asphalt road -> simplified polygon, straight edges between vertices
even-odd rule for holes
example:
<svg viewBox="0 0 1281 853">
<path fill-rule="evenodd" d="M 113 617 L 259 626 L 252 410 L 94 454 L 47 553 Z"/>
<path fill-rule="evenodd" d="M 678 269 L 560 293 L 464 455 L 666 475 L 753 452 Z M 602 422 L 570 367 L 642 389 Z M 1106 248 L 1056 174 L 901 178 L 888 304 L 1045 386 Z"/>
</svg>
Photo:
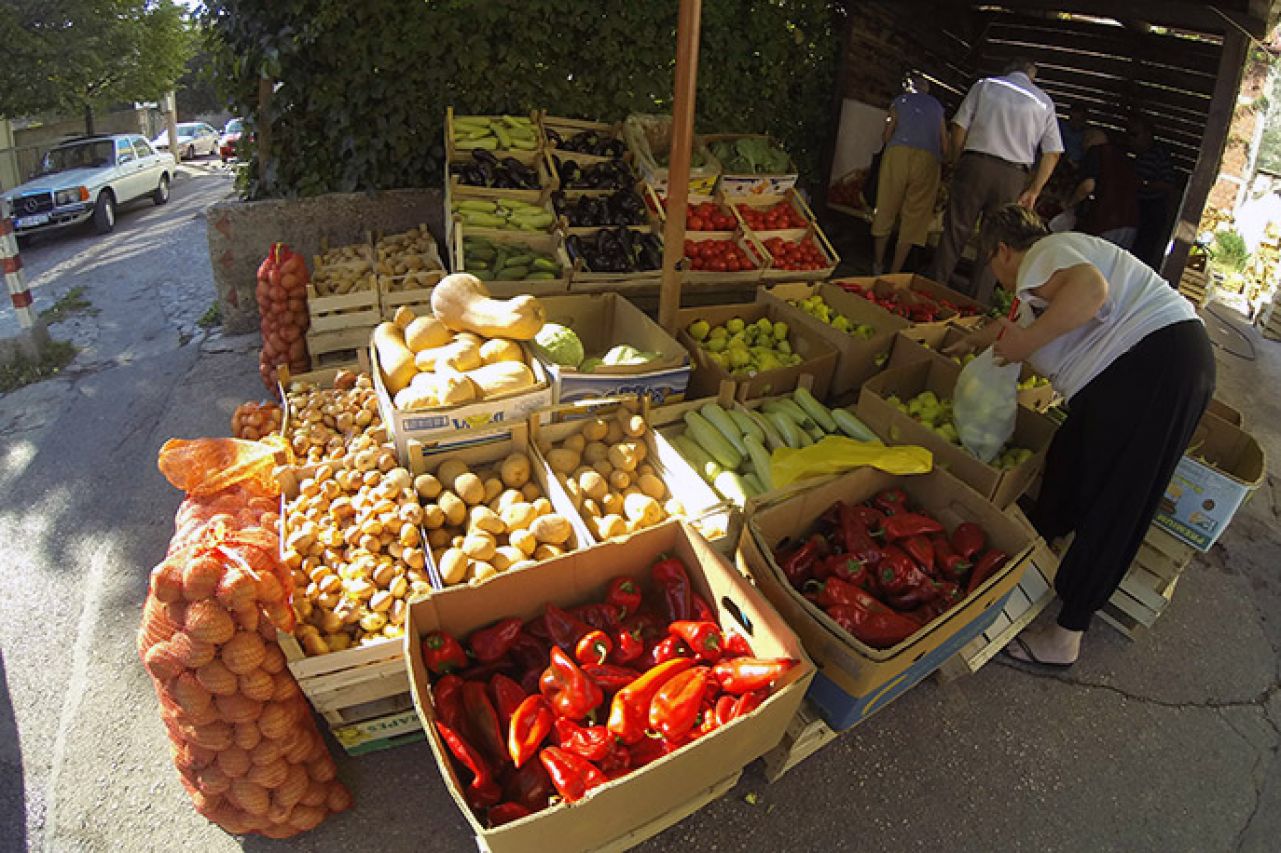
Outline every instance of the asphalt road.
<svg viewBox="0 0 1281 853">
<path fill-rule="evenodd" d="M 150 566 L 163 556 L 180 496 L 155 471 L 155 453 L 167 437 L 225 434 L 235 404 L 263 394 L 250 341 L 206 340 L 188 331 L 213 297 L 201 209 L 227 192 L 226 177 L 200 177 L 177 183 L 171 205 L 126 213 L 116 236 L 48 242 L 27 250 L 27 269 L 42 278 L 37 299 L 81 285 L 98 312 L 56 325 L 53 336 L 75 339 L 85 348 L 67 375 L 0 398 L 0 820 L 0 848 L 79 851 L 224 850 L 471 850 L 467 826 L 443 787 L 429 749 L 421 743 L 338 763 L 357 800 L 353 810 L 290 842 L 233 839 L 195 815 L 173 769 L 151 686 L 136 657 L 134 640 Z M 1046 678 L 997 662 L 972 677 L 944 686 L 925 683 L 770 786 L 754 764 L 731 793 L 645 845 L 645 849 L 756 850 L 869 849 L 1032 850 L 1273 850 L 1281 833 L 1281 692 L 1281 589 L 1277 485 L 1269 478 L 1218 547 L 1190 567 L 1167 614 L 1147 636 L 1130 643 L 1102 624 L 1087 639 L 1086 656 L 1071 673 Z M 1266 392 L 1281 374 L 1281 346 L 1210 320 L 1219 349 L 1222 398 L 1242 409 L 1273 459 L 1281 453 L 1281 406 Z"/>
</svg>

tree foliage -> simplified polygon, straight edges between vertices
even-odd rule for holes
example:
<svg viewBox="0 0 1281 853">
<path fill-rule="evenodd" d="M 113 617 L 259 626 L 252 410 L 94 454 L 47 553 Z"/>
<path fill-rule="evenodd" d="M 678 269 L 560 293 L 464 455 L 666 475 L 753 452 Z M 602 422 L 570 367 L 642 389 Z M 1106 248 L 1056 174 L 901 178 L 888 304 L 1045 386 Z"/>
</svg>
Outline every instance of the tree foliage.
<svg viewBox="0 0 1281 853">
<path fill-rule="evenodd" d="M 0 44 L 5 44 L 5 61 L 0 64 L 0 115 L 21 116 L 55 110 L 75 112 L 122 102 L 154 99 L 174 87 L 193 51 L 195 43 L 182 9 L 171 0 L 7 0 L 0 4 Z"/>
<path fill-rule="evenodd" d="M 246 191 L 251 198 L 441 184 L 443 173 L 442 121 L 448 104 L 461 113 L 523 113 L 537 108 L 568 117 L 619 121 L 628 114 L 671 111 L 677 3 L 673 0 L 603 3 L 592 0 L 371 0 L 355 4 L 345 0 L 206 0 L 204 14 L 224 95 L 252 128 L 271 123 L 272 155 L 265 175 L 252 163 Z M 830 130 L 833 79 L 839 50 L 836 17 L 841 4 L 826 0 L 703 0 L 697 123 L 699 132 L 769 132 L 781 140 L 809 178 L 816 176 L 820 149 Z M 278 83 L 265 115 L 257 108 L 260 76 Z"/>
</svg>

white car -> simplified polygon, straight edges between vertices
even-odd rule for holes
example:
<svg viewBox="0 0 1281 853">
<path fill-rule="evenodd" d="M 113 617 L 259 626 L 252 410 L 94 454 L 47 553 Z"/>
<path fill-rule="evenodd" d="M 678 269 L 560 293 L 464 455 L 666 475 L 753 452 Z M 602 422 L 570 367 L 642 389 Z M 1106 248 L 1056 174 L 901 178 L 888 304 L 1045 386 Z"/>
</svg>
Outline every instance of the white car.
<svg viewBox="0 0 1281 853">
<path fill-rule="evenodd" d="M 118 134 L 77 138 L 62 143 L 49 150 L 42 159 L 41 172 L 27 182 L 4 193 L 9 205 L 17 236 L 63 228 L 90 221 L 99 234 L 114 230 L 118 205 L 149 196 L 156 205 L 168 202 L 175 161 L 171 155 L 157 153 L 143 136 Z"/>
<path fill-rule="evenodd" d="M 211 156 L 219 152 L 219 134 L 210 124 L 199 122 L 177 124 L 178 151 L 181 159 L 193 159 L 198 156 Z M 168 151 L 169 139 L 167 129 L 151 140 L 151 145 L 159 151 Z"/>
</svg>

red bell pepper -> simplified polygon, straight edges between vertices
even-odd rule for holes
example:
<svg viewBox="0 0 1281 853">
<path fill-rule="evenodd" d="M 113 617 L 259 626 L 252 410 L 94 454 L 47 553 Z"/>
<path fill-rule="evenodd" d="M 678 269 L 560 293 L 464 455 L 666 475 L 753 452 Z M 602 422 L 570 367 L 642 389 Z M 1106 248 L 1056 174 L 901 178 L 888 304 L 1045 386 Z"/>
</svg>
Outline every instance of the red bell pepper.
<svg viewBox="0 0 1281 853">
<path fill-rule="evenodd" d="M 737 631 L 732 631 L 725 637 L 724 658 L 741 657 L 750 657 L 754 654 L 749 641 L 746 636 Z"/>
<path fill-rule="evenodd" d="M 694 662 L 687 658 L 675 658 L 656 665 L 617 693 L 612 701 L 607 727 L 627 745 L 634 744 L 645 738 L 649 707 L 655 694 L 668 679 L 691 668 Z"/>
<path fill-rule="evenodd" d="M 746 716 L 758 708 L 764 702 L 768 695 L 767 691 L 763 690 L 755 690 L 742 695 L 735 702 L 730 717 L 730 721 Z"/>
<path fill-rule="evenodd" d="M 536 638 L 523 630 L 512 643 L 509 652 L 509 656 L 518 671 L 522 672 L 532 668 L 540 669 L 547 663 L 550 644 L 547 640 Z"/>
<path fill-rule="evenodd" d="M 641 768 L 675 751 L 684 744 L 680 742 L 673 742 L 662 738 L 650 737 L 642 737 L 637 743 L 628 746 L 633 770 Z"/>
<path fill-rule="evenodd" d="M 566 802 L 573 803 L 582 799 L 588 791 L 609 781 L 601 771 L 585 759 L 556 747 L 545 747 L 539 754 L 540 760 L 548 772 L 557 791 Z"/>
<path fill-rule="evenodd" d="M 524 633 L 543 642 L 550 642 L 550 636 L 547 630 L 544 619 L 541 615 L 531 619 L 524 623 Z"/>
<path fill-rule="evenodd" d="M 934 554 L 936 576 L 942 580 L 958 584 L 963 584 L 971 564 L 961 555 L 955 552 L 951 543 L 944 534 L 933 534 L 930 539 Z"/>
<path fill-rule="evenodd" d="M 832 577 L 815 587 L 817 591 L 815 602 L 819 607 L 824 608 L 838 604 L 860 603 L 867 594 L 864 587 L 836 577 Z M 806 588 L 814 588 L 812 583 Z"/>
<path fill-rule="evenodd" d="M 613 646 L 609 636 L 600 630 L 593 629 L 580 638 L 575 647 L 575 657 L 580 664 L 602 664 L 608 659 Z"/>
<path fill-rule="evenodd" d="M 945 609 L 953 606 L 961 602 L 964 598 L 966 594 L 963 589 L 956 583 L 948 581 L 936 581 L 933 585 L 938 592 L 938 596 L 937 600 L 942 603 Z"/>
<path fill-rule="evenodd" d="M 888 516 L 907 513 L 908 495 L 900 488 L 891 488 L 878 493 L 873 499 L 874 506 Z"/>
<path fill-rule="evenodd" d="M 639 628 L 630 629 L 623 627 L 615 631 L 612 636 L 613 646 L 609 656 L 610 662 L 619 665 L 628 664 L 640 658 L 646 647 Z"/>
<path fill-rule="evenodd" d="M 614 630 L 620 626 L 626 614 L 621 606 L 604 603 L 596 603 L 575 607 L 570 612 L 573 616 L 591 628 L 606 631 Z"/>
<path fill-rule="evenodd" d="M 630 750 L 616 741 L 612 741 L 608 753 L 598 762 L 598 766 L 608 779 L 615 779 L 629 772 L 632 767 L 632 762 Z"/>
<path fill-rule="evenodd" d="M 463 680 L 455 675 L 447 675 L 436 680 L 431 687 L 432 703 L 435 709 L 435 716 L 453 730 L 460 731 L 465 730 L 465 718 L 463 708 L 461 690 L 464 684 Z"/>
<path fill-rule="evenodd" d="M 899 544 L 916 562 L 924 571 L 927 575 L 935 576 L 935 554 L 934 547 L 928 538 L 924 535 L 915 535 L 902 540 Z"/>
<path fill-rule="evenodd" d="M 546 699 L 540 695 L 534 695 L 526 698 L 512 715 L 508 729 L 507 745 L 508 753 L 516 767 L 520 767 L 537 752 L 543 741 L 552 730 L 554 719 L 552 710 Z"/>
<path fill-rule="evenodd" d="M 714 663 L 723 655 L 723 637 L 718 626 L 712 622 L 678 621 L 669 625 L 669 633 L 683 641 L 698 659 Z"/>
<path fill-rule="evenodd" d="M 967 595 L 973 592 L 986 581 L 998 572 L 1009 561 L 1009 555 L 997 549 L 990 549 L 981 556 L 976 563 L 965 590 Z"/>
<path fill-rule="evenodd" d="M 879 589 L 887 596 L 891 598 L 903 597 L 923 587 L 928 587 L 930 579 L 912 560 L 903 550 L 893 545 L 887 545 L 884 550 L 883 558 L 880 564 L 877 579 Z"/>
<path fill-rule="evenodd" d="M 633 578 L 626 576 L 616 577 L 610 584 L 605 597 L 606 603 L 623 609 L 625 616 L 630 616 L 638 611 L 642 602 L 642 593 L 639 585 Z"/>
<path fill-rule="evenodd" d="M 716 721 L 718 726 L 722 726 L 734 719 L 733 712 L 736 705 L 740 697 L 726 693 L 717 698 L 712 710 L 712 715 Z"/>
<path fill-rule="evenodd" d="M 518 769 L 511 769 L 503 780 L 502 795 L 504 799 L 518 803 L 535 812 L 546 808 L 554 790 L 546 770 L 540 762 L 531 760 Z"/>
<path fill-rule="evenodd" d="M 527 695 L 531 695 L 540 693 L 540 686 L 543 669 L 529 669 L 521 675 L 520 681 L 520 685 Z"/>
<path fill-rule="evenodd" d="M 468 639 L 472 655 L 479 663 L 487 663 L 495 661 L 506 656 L 523 628 L 521 620 L 514 618 L 508 618 L 500 621 L 489 627 L 473 632 Z"/>
<path fill-rule="evenodd" d="M 651 579 L 660 592 L 667 622 L 686 620 L 692 617 L 692 597 L 693 592 L 685 566 L 678 557 L 667 557 L 656 562 L 651 569 Z"/>
<path fill-rule="evenodd" d="M 768 659 L 746 658 L 719 661 L 712 669 L 712 676 L 724 691 L 729 694 L 740 695 L 760 690 L 766 690 L 780 677 L 797 664 L 797 660 L 786 658 Z"/>
<path fill-rule="evenodd" d="M 883 535 L 883 528 L 886 517 L 884 513 L 872 507 L 860 504 L 852 507 L 852 512 L 855 518 L 863 524 L 870 534 L 878 537 Z"/>
<path fill-rule="evenodd" d="M 509 657 L 503 657 L 498 660 L 480 664 L 475 664 L 457 674 L 466 682 L 477 681 L 487 683 L 495 673 L 504 672 L 510 672 L 514 670 L 514 666 Z"/>
<path fill-rule="evenodd" d="M 469 665 L 469 660 L 461 644 L 450 634 L 443 632 L 433 632 L 424 636 L 421 646 L 424 663 L 431 674 L 442 675 L 462 670 Z"/>
<path fill-rule="evenodd" d="M 861 642 L 871 647 L 880 649 L 889 648 L 901 642 L 916 632 L 920 626 L 912 619 L 883 607 L 876 612 L 857 604 L 835 605 L 826 609 L 827 615 L 841 627 Z"/>
<path fill-rule="evenodd" d="M 986 545 L 986 537 L 981 527 L 973 522 L 966 522 L 957 526 L 951 536 L 951 544 L 954 550 L 968 561 L 973 562 Z"/>
<path fill-rule="evenodd" d="M 612 694 L 623 688 L 639 677 L 640 673 L 636 670 L 629 667 L 607 664 L 587 664 L 582 667 L 584 672 L 606 693 Z"/>
<path fill-rule="evenodd" d="M 555 645 L 568 652 L 573 652 L 579 639 L 594 628 L 572 614 L 549 602 L 544 605 L 544 620 L 550 639 Z"/>
<path fill-rule="evenodd" d="M 691 593 L 692 614 L 692 621 L 701 622 L 718 622 L 718 617 L 716 612 L 706 600 L 702 596 L 697 593 Z"/>
<path fill-rule="evenodd" d="M 482 750 L 494 766 L 500 766 L 506 758 L 507 751 L 497 712 L 489 698 L 486 682 L 471 681 L 464 684 L 462 690 L 463 705 L 467 722 L 465 729 L 475 740 L 475 744 Z"/>
<path fill-rule="evenodd" d="M 550 653 L 551 663 L 540 678 L 540 693 L 549 701 L 556 716 L 576 720 L 584 718 L 603 701 L 603 692 L 561 648 L 555 646 Z"/>
<path fill-rule="evenodd" d="M 490 828 L 495 828 L 528 816 L 533 813 L 530 809 L 520 803 L 510 802 L 503 802 L 489 808 L 486 814 L 487 821 Z"/>
<path fill-rule="evenodd" d="M 788 580 L 794 587 L 799 589 L 812 575 L 814 567 L 820 558 L 826 554 L 827 548 L 827 543 L 821 535 L 815 534 L 797 549 L 783 555 L 779 564 Z M 778 554 L 775 561 L 779 560 Z"/>
<path fill-rule="evenodd" d="M 593 762 L 599 762 L 607 756 L 615 742 L 615 736 L 604 726 L 584 727 L 566 719 L 557 719 L 554 725 L 554 732 L 556 743 L 560 748 L 573 753 Z"/>
<path fill-rule="evenodd" d="M 633 632 L 648 645 L 661 639 L 667 635 L 667 622 L 662 621 L 659 617 L 651 612 L 642 610 L 625 621 L 622 628 L 628 631 Z"/>
<path fill-rule="evenodd" d="M 473 775 L 465 793 L 465 799 L 472 808 L 480 809 L 497 804 L 503 796 L 491 766 L 481 752 L 456 731 L 437 719 L 436 727 L 444 743 L 456 760 Z"/>
<path fill-rule="evenodd" d="M 649 727 L 668 739 L 679 738 L 689 732 L 696 720 L 705 694 L 710 671 L 708 667 L 698 666 L 677 674 L 665 682 L 654 695 L 648 711 Z"/>
<path fill-rule="evenodd" d="M 683 641 L 676 637 L 668 636 L 653 645 L 640 660 L 649 667 L 677 658 L 694 658 L 693 653 Z"/>
<path fill-rule="evenodd" d="M 501 673 L 495 673 L 489 683 L 490 692 L 494 707 L 498 714 L 501 730 L 507 730 L 511 716 L 528 695 L 520 685 L 509 677 Z"/>
<path fill-rule="evenodd" d="M 896 541 L 916 536 L 941 532 L 945 529 L 937 520 L 918 513 L 903 512 L 887 518 L 884 527 L 886 541 Z"/>
</svg>

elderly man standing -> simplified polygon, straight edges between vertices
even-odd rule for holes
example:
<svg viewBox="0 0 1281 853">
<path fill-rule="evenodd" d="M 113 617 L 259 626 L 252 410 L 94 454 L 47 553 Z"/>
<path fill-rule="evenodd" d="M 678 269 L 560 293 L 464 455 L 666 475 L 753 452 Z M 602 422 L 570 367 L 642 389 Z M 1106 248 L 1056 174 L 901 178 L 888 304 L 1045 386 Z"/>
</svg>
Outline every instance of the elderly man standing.
<svg viewBox="0 0 1281 853">
<path fill-rule="evenodd" d="M 1053 172 L 1064 149 L 1052 99 L 1033 83 L 1037 70 L 1034 63 L 1021 59 L 1010 62 L 1003 76 L 982 79 L 970 89 L 952 121 L 952 152 L 959 152 L 949 196 L 940 245 L 932 269 L 932 278 L 947 284 L 981 214 L 985 215 L 1015 201 L 1029 210 L 1034 208 L 1038 195 Z M 990 300 L 995 282 L 987 267 L 976 271 L 968 293 L 983 302 Z"/>
</svg>

